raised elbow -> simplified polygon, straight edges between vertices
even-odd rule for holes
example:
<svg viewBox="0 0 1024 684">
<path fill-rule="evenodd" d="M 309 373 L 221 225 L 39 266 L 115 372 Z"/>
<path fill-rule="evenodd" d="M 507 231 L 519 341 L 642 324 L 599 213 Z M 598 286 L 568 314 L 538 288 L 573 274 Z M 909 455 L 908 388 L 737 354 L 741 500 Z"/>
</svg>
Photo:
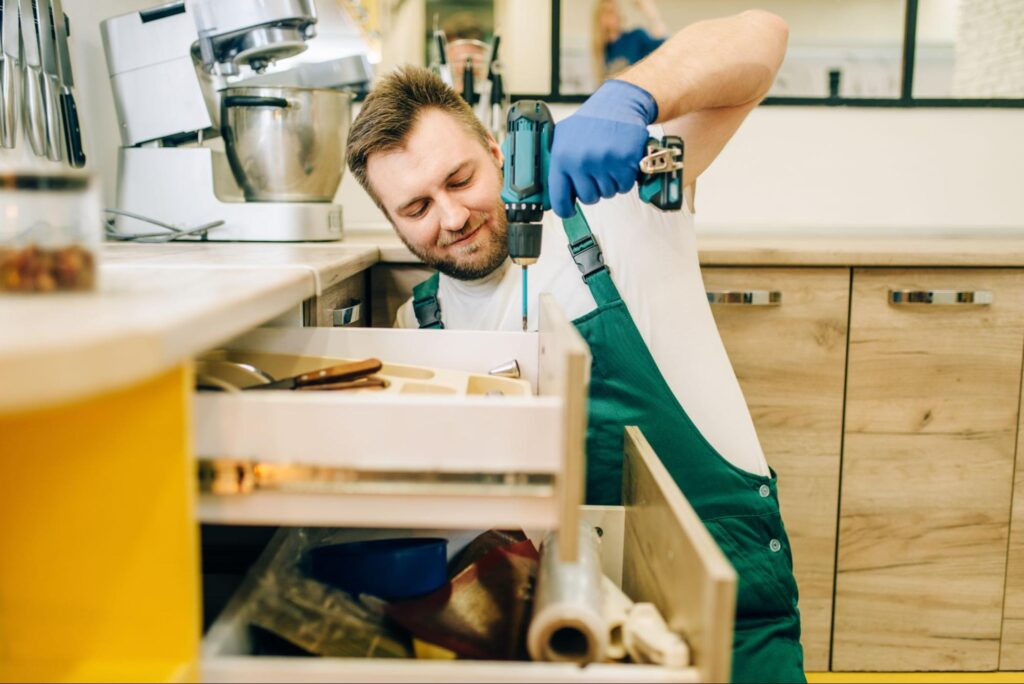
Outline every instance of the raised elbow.
<svg viewBox="0 0 1024 684">
<path fill-rule="evenodd" d="M 749 20 L 756 22 L 763 31 L 770 32 L 776 38 L 784 42 L 788 40 L 788 36 L 789 30 L 787 22 L 780 16 L 770 11 L 758 9 L 752 9 L 741 13 Z"/>
</svg>

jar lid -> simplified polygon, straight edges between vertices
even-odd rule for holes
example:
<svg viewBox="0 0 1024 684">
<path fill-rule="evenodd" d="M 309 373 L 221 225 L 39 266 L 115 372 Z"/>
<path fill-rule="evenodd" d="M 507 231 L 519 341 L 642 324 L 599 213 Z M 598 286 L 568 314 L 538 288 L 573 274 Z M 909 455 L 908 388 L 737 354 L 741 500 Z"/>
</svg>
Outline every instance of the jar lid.
<svg viewBox="0 0 1024 684">
<path fill-rule="evenodd" d="M 87 188 L 91 177 L 87 174 L 62 174 L 21 172 L 9 173 L 0 173 L 0 190 L 70 191 L 77 191 Z"/>
</svg>

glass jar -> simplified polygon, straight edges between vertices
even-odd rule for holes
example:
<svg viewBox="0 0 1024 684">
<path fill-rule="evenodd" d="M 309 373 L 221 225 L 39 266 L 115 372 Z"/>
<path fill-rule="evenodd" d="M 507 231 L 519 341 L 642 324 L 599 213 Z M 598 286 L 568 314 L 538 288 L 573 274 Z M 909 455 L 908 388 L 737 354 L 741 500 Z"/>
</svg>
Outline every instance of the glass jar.
<svg viewBox="0 0 1024 684">
<path fill-rule="evenodd" d="M 90 290 L 96 287 L 98 251 L 103 238 L 101 203 L 98 186 L 93 176 L 84 174 L 55 174 L 27 171 L 0 173 L 0 292 L 45 292 Z"/>
</svg>

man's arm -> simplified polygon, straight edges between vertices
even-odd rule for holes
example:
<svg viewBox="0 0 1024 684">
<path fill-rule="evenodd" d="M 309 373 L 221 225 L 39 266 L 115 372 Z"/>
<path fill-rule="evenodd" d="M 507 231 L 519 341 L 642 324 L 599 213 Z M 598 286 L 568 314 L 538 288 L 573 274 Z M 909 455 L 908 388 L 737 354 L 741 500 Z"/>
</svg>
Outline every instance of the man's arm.
<svg viewBox="0 0 1024 684">
<path fill-rule="evenodd" d="M 788 34 L 787 24 L 779 16 L 760 10 L 751 10 L 732 17 L 697 22 L 681 30 L 647 58 L 622 74 L 619 78 L 642 88 L 653 96 L 658 106 L 658 122 L 663 122 L 666 134 L 682 136 L 685 146 L 684 185 L 692 184 L 717 156 L 748 114 L 766 95 L 784 58 Z"/>
<path fill-rule="evenodd" d="M 783 59 L 789 32 L 783 20 L 768 12 L 749 11 L 733 17 L 700 22 L 683 29 L 643 61 L 628 70 L 623 77 L 605 82 L 576 112 L 555 126 L 548 180 L 551 205 L 557 215 L 566 219 L 575 213 L 575 200 L 589 204 L 627 192 L 635 185 L 648 138 L 647 125 L 658 121 L 666 123 L 666 132 L 682 136 L 686 150 L 685 186 L 690 186 L 713 161 L 747 115 L 766 94 Z"/>
<path fill-rule="evenodd" d="M 644 16 L 649 35 L 657 39 L 666 39 L 669 35 L 669 31 L 667 26 L 661 16 L 653 0 L 634 0 L 634 3 Z"/>
</svg>

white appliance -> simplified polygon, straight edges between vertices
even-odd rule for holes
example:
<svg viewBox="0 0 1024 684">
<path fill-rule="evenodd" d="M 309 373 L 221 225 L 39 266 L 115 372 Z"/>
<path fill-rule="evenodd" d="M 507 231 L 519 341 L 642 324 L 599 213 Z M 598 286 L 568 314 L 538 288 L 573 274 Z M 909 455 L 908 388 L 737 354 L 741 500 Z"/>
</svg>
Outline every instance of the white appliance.
<svg viewBox="0 0 1024 684">
<path fill-rule="evenodd" d="M 364 49 L 355 46 L 350 55 L 340 60 L 260 76 L 271 62 L 299 54 L 316 34 L 317 15 L 312 0 L 181 0 L 146 10 L 115 16 L 100 23 L 121 134 L 117 196 L 118 210 L 159 220 L 183 231 L 218 220 L 225 222 L 201 237 L 205 239 L 235 241 L 324 241 L 342 238 L 342 208 L 320 193 L 314 200 L 264 201 L 242 187 L 243 179 L 234 174 L 225 149 L 214 139 L 221 135 L 221 90 L 254 81 L 296 87 L 340 88 L 365 85 L 371 77 Z M 153 232 L 152 225 L 122 214 L 117 217 L 116 228 L 123 233 Z M 294 159 L 262 159 L 263 166 L 295 167 Z M 291 154 L 287 145 L 266 145 L 266 155 Z M 348 117 L 336 122 L 343 147 L 348 125 Z M 340 168 L 334 169 L 339 179 L 344 165 L 343 149 Z M 266 113 L 266 122 L 274 120 L 274 112 Z M 336 152 L 326 163 L 337 164 Z M 329 128 L 335 121 L 318 123 Z M 243 172 L 236 159 L 235 172 Z"/>
</svg>

